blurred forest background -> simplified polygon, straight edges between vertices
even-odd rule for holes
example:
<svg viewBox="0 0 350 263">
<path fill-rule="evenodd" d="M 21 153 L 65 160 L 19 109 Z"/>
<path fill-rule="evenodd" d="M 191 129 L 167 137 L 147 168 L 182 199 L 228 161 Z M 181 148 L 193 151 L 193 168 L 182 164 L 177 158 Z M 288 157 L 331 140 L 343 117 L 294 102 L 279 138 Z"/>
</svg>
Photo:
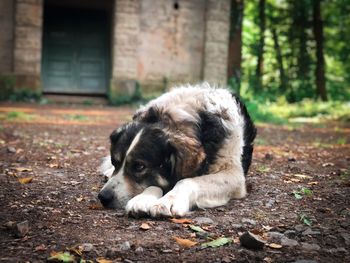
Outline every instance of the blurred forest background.
<svg viewBox="0 0 350 263">
<path fill-rule="evenodd" d="M 234 91 L 250 102 L 248 106 L 253 113 L 258 111 L 258 106 L 270 101 L 275 110 L 279 110 L 276 105 L 283 105 L 289 103 L 297 103 L 293 111 L 303 110 L 305 115 L 310 116 L 324 112 L 334 111 L 333 114 L 344 116 L 349 108 L 340 102 L 349 101 L 350 97 L 350 0 L 305 0 L 301 1 L 289 0 L 258 0 L 252 1 L 232 0 L 230 43 L 229 75 L 229 84 Z M 283 112 L 280 117 L 289 117 L 290 113 Z M 300 113 L 294 115 L 304 115 Z"/>
</svg>

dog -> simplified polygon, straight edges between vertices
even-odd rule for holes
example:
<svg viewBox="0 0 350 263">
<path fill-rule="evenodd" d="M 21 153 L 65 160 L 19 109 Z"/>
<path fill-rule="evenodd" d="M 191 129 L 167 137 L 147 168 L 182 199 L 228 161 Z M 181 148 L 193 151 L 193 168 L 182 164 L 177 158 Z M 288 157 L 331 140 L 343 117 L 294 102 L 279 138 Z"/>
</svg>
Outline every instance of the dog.
<svg viewBox="0 0 350 263">
<path fill-rule="evenodd" d="M 110 156 L 105 158 L 100 169 L 102 174 L 109 178 L 99 193 L 98 197 L 103 206 L 109 208 L 125 208 L 127 214 L 136 217 L 142 216 L 161 217 L 182 217 L 194 208 L 210 208 L 224 205 L 232 198 L 240 199 L 246 197 L 246 186 L 245 179 L 252 160 L 253 144 L 256 134 L 256 129 L 243 103 L 226 89 L 211 87 L 207 82 L 193 86 L 189 85 L 177 87 L 153 100 L 138 110 L 133 117 L 133 121 L 124 125 L 111 133 L 110 138 Z"/>
</svg>

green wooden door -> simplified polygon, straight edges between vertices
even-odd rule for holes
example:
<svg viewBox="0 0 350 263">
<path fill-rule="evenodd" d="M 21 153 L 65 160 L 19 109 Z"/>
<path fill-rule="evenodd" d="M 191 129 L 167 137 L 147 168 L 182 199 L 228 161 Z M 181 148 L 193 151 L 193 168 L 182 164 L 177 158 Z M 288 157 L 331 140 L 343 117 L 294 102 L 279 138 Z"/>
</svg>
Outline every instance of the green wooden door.
<svg viewBox="0 0 350 263">
<path fill-rule="evenodd" d="M 109 63 L 108 59 L 109 55 L 108 21 L 105 12 L 92 10 L 58 9 L 51 9 L 45 10 L 44 25 L 42 74 L 45 92 L 85 94 L 106 94 L 107 90 L 109 75 Z"/>
</svg>

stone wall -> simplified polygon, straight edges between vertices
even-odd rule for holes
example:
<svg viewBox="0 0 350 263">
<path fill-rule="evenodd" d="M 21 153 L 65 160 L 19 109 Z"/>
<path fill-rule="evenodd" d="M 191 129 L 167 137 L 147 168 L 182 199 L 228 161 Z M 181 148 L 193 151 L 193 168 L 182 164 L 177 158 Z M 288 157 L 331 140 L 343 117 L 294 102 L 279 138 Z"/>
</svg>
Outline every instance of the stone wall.
<svg viewBox="0 0 350 263">
<path fill-rule="evenodd" d="M 0 61 L 0 75 L 10 73 L 13 69 L 13 45 L 14 17 L 14 0 L 1 0 L 0 3 Z"/>
<path fill-rule="evenodd" d="M 155 90 L 162 90 L 167 83 L 169 85 L 178 83 L 197 82 L 201 80 L 203 54 L 204 48 L 204 30 L 205 0 L 180 0 L 176 6 L 174 0 L 141 0 L 141 7 L 140 28 L 139 41 L 137 75 L 142 85 L 144 92 L 152 92 Z"/>
<path fill-rule="evenodd" d="M 26 88 L 40 88 L 41 61 L 42 43 L 42 30 L 43 0 L 17 0 L 16 3 L 15 26 L 14 67 L 14 71 L 17 76 L 17 86 L 22 86 Z"/>
<path fill-rule="evenodd" d="M 203 79 L 211 83 L 223 85 L 226 85 L 227 81 L 227 63 L 228 55 L 230 20 L 230 0 L 207 0 L 206 24 L 205 43 Z"/>
<path fill-rule="evenodd" d="M 140 0 L 116 0 L 115 3 L 114 14 L 112 48 L 112 75 L 110 95 L 113 97 L 117 96 L 121 94 L 126 95 L 131 95 L 134 91 L 137 78 L 137 56 L 138 42 L 139 28 Z"/>
</svg>

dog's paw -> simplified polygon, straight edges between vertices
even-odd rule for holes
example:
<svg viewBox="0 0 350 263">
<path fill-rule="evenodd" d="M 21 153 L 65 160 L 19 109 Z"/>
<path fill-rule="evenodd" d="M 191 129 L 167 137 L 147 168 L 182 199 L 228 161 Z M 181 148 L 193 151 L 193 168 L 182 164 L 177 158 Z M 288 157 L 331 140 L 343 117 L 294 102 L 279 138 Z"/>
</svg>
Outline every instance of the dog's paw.
<svg viewBox="0 0 350 263">
<path fill-rule="evenodd" d="M 149 215 L 151 207 L 156 203 L 158 199 L 162 196 L 163 192 L 161 188 L 153 186 L 152 186 L 150 187 L 149 187 L 142 193 L 129 200 L 125 208 L 126 212 L 129 216 L 138 217 L 143 217 Z"/>
<path fill-rule="evenodd" d="M 188 213 L 190 210 L 190 204 L 188 199 L 186 198 L 170 194 L 168 194 L 158 200 L 150 209 L 150 215 L 153 217 L 181 217 Z"/>
</svg>

